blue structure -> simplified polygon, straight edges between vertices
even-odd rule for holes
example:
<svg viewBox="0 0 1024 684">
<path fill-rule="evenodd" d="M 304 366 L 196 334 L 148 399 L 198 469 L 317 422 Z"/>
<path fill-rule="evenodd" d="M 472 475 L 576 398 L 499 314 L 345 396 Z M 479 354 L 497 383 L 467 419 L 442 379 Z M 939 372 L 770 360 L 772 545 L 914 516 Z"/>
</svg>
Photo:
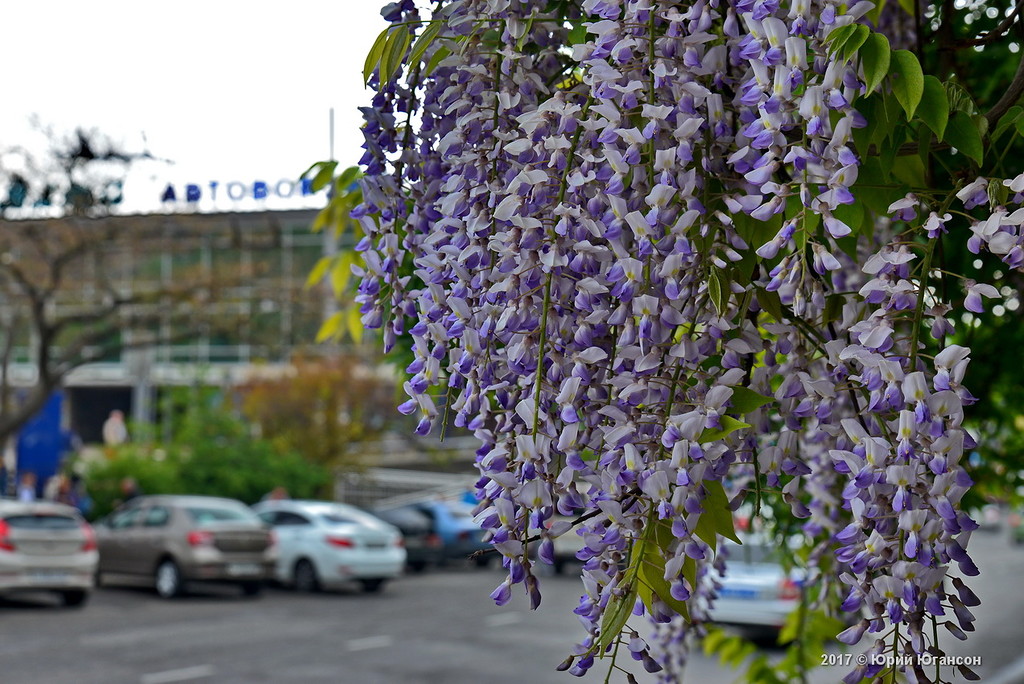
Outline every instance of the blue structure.
<svg viewBox="0 0 1024 684">
<path fill-rule="evenodd" d="M 62 393 L 56 392 L 48 400 L 42 409 L 22 429 L 17 438 L 17 473 L 34 472 L 37 479 L 37 497 L 41 494 L 46 481 L 58 472 L 65 454 L 70 448 L 70 434 L 61 429 L 61 417 L 64 398 Z"/>
</svg>

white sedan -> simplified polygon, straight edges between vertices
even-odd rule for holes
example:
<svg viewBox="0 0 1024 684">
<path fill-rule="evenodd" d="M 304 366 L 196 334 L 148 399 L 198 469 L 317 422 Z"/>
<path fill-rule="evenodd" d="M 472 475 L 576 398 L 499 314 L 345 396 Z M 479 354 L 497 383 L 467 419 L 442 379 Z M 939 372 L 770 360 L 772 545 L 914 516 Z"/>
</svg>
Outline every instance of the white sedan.
<svg viewBox="0 0 1024 684">
<path fill-rule="evenodd" d="M 275 579 L 300 591 L 308 592 L 335 588 L 352 581 L 359 582 L 365 592 L 378 592 L 387 581 L 401 575 L 406 559 L 403 537 L 397 528 L 360 509 L 340 503 L 316 501 L 278 500 L 259 503 L 253 507 L 260 518 L 273 527 L 277 537 L 278 555 Z"/>
<path fill-rule="evenodd" d="M 96 538 L 92 529 L 73 508 L 58 503 L 0 500 L 0 593 L 28 591 L 54 591 L 66 606 L 81 606 L 86 602 L 93 587 L 98 560 Z"/>
<path fill-rule="evenodd" d="M 713 572 L 708 577 L 720 584 L 716 600 L 711 608 L 710 619 L 715 623 L 739 626 L 777 638 L 788 617 L 797 608 L 800 595 L 800 575 L 786 571 L 781 562 L 779 548 L 758 534 L 742 534 L 742 546 L 726 540 L 721 545 L 726 554 L 726 571 L 724 577 Z"/>
</svg>

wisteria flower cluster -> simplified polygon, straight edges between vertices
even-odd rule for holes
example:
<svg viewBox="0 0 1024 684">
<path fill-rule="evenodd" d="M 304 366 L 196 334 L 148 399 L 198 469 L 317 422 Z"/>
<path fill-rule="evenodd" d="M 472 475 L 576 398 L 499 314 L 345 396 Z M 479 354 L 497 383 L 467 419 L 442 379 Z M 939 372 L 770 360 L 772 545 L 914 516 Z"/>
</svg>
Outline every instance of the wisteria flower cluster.
<svg viewBox="0 0 1024 684">
<path fill-rule="evenodd" d="M 945 126 L 931 110 L 915 116 L 922 94 L 917 60 L 863 23 L 871 4 L 818 0 L 586 0 L 550 4 L 512 0 L 441 0 L 427 8 L 402 0 L 384 8 L 389 23 L 366 65 L 374 100 L 364 111 L 363 201 L 352 214 L 363 226 L 358 303 L 366 326 L 381 329 L 387 349 L 406 338 L 414 353 L 401 412 L 417 416 L 420 435 L 445 422 L 470 429 L 480 441 L 477 513 L 509 574 L 490 596 L 501 605 L 521 586 L 535 607 L 542 599 L 537 564 L 552 563 L 555 536 L 581 534 L 584 593 L 575 612 L 586 633 L 560 668 L 581 676 L 612 652 L 626 653 L 666 681 L 677 680 L 688 642 L 702 635 L 721 572 L 729 572 L 718 541 L 735 533 L 732 513 L 777 502 L 798 520 L 812 559 L 804 601 L 839 607 L 850 626 L 837 638 L 879 653 L 938 653 L 938 628 L 964 639 L 978 601 L 963 579 L 979 572 L 966 550 L 975 523 L 958 506 L 971 481 L 961 464 L 974 439 L 963 427 L 964 407 L 976 400 L 963 384 L 971 351 L 956 340 L 953 310 L 980 311 L 998 293 L 990 283 L 968 281 L 939 289 L 932 259 L 941 240 L 1021 267 L 1024 178 L 962 180 L 951 190 L 900 192 L 883 213 L 862 206 L 858 180 L 881 166 L 866 162 L 880 144 L 866 113 L 882 98 L 905 120 Z M 872 660 L 846 676 L 851 683 L 883 672 Z M 916 681 L 939 681 L 948 674 L 909 666 Z M 635 630 L 649 620 L 659 627 L 648 641 Z"/>
</svg>

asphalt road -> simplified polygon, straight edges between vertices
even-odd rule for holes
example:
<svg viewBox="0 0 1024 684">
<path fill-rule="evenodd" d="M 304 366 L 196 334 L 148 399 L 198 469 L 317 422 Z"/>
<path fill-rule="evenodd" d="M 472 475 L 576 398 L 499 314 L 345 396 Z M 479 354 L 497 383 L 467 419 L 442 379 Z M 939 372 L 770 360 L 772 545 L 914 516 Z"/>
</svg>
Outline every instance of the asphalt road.
<svg viewBox="0 0 1024 684">
<path fill-rule="evenodd" d="M 62 609 L 46 596 L 0 601 L 0 684 L 167 684 L 177 682 L 204 684 L 351 684 L 443 684 L 572 682 L 576 678 L 553 671 L 583 631 L 571 612 L 580 595 L 578 578 L 545 577 L 542 608 L 531 614 L 525 599 L 517 594 L 506 608 L 496 608 L 487 596 L 503 577 L 497 569 L 454 568 L 401 578 L 376 596 L 353 591 L 308 596 L 271 588 L 260 599 L 244 599 L 232 590 L 218 588 L 167 603 L 144 589 L 100 588 L 83 610 Z M 1001 535 L 977 535 L 971 546 L 980 558 L 984 581 L 974 583 L 986 604 L 978 610 L 978 632 L 955 653 L 983 656 L 986 679 L 1022 655 L 1024 600 L 1024 550 L 1009 547 Z M 737 675 L 705 657 L 693 656 L 686 681 L 711 684 L 733 682 Z M 816 671 L 811 682 L 836 682 L 846 671 L 827 668 Z M 584 681 L 604 682 L 605 667 L 599 664 Z M 642 683 L 654 678 L 631 666 Z"/>
</svg>

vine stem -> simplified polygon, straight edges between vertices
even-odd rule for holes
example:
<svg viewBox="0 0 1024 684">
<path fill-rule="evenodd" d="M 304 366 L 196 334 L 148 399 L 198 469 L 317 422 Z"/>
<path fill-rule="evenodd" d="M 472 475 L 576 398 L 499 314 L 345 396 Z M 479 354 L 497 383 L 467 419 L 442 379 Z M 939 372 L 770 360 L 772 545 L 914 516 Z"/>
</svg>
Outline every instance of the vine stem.
<svg viewBox="0 0 1024 684">
<path fill-rule="evenodd" d="M 908 372 L 914 372 L 918 358 L 921 324 L 923 318 L 925 294 L 927 290 L 935 249 L 938 239 L 931 239 L 928 243 L 923 263 L 918 297 L 914 312 L 911 336 L 911 343 Z M 938 212 L 940 216 L 945 213 L 963 182 L 959 181 L 946 198 Z"/>
</svg>

